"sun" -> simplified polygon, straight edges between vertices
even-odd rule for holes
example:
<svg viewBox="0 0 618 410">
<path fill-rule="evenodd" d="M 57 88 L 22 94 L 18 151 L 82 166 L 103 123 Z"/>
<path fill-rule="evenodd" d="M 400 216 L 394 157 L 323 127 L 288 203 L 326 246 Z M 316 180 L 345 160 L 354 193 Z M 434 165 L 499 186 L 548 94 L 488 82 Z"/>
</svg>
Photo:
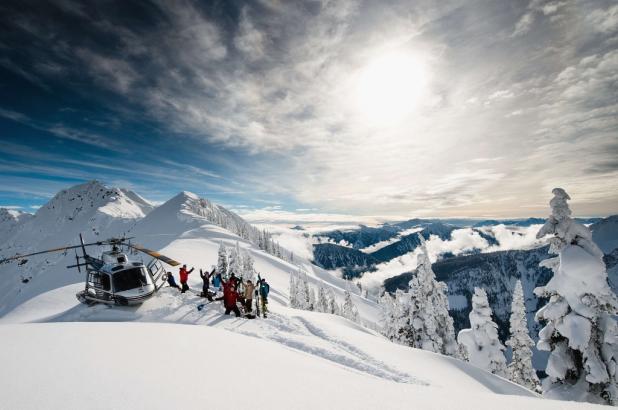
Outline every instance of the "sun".
<svg viewBox="0 0 618 410">
<path fill-rule="evenodd" d="M 418 56 L 408 53 L 391 53 L 376 57 L 359 71 L 356 81 L 356 92 L 355 99 L 360 113 L 372 122 L 383 123 L 396 122 L 406 117 L 416 109 L 427 86 L 428 79 L 425 64 Z"/>
</svg>

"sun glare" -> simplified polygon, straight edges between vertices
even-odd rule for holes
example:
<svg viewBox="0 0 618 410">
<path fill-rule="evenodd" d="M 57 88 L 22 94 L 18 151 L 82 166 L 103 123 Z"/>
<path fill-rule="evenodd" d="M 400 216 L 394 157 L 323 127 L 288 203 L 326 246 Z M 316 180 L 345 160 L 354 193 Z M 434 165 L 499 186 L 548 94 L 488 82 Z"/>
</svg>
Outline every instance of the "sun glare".
<svg viewBox="0 0 618 410">
<path fill-rule="evenodd" d="M 427 85 L 427 76 L 426 69 L 422 61 L 418 57 L 411 54 L 398 53 L 385 55 L 376 58 L 361 70 L 357 80 L 356 99 L 360 112 L 370 121 L 384 124 L 400 120 L 415 110 Z"/>
</svg>

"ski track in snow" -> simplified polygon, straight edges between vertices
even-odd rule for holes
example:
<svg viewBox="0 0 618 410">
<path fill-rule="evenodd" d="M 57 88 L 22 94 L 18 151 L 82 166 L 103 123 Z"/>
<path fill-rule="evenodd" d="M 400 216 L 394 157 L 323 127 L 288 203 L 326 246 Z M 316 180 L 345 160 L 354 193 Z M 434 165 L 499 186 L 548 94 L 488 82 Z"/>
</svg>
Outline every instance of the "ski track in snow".
<svg viewBox="0 0 618 410">
<path fill-rule="evenodd" d="M 204 299 L 193 294 L 177 294 L 170 289 L 165 289 L 153 298 L 152 302 L 138 307 L 124 307 L 101 305 L 88 306 L 78 305 L 60 314 L 40 320 L 35 322 L 117 322 L 128 321 L 177 323 L 189 325 L 201 325 L 224 328 L 229 331 L 277 343 L 286 347 L 330 361 L 351 371 L 362 373 L 394 382 L 430 386 L 427 382 L 395 369 L 355 346 L 328 333 L 307 319 L 298 315 L 285 316 L 281 314 L 271 312 L 266 319 L 260 318 L 253 320 L 224 315 L 220 302 L 208 303 L 203 311 L 197 311 L 196 304 L 203 303 Z M 365 328 L 357 327 L 362 331 L 369 333 Z"/>
<path fill-rule="evenodd" d="M 288 319 L 281 315 L 271 313 L 265 321 L 259 322 L 264 331 L 260 333 L 242 330 L 239 326 L 228 329 L 245 335 L 277 342 L 287 347 L 325 359 L 352 370 L 399 383 L 407 383 L 428 386 L 429 384 L 410 375 L 393 369 L 359 349 L 344 341 L 328 335 L 306 319 L 298 316 L 293 316 Z M 319 347 L 299 340 L 299 336 L 319 338 L 328 348 Z"/>
</svg>

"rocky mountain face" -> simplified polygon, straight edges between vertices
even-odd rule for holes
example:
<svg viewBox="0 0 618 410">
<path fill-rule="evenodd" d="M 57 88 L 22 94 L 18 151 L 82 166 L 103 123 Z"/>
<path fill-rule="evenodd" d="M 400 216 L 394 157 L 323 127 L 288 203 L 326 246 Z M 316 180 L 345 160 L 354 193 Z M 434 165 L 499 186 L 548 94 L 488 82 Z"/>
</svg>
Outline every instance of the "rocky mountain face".
<svg viewBox="0 0 618 410">
<path fill-rule="evenodd" d="M 618 215 L 615 215 L 605 218 L 591 225 L 590 228 L 593 234 L 593 240 L 605 254 L 609 254 L 618 248 Z"/>
<path fill-rule="evenodd" d="M 318 238 L 326 238 L 331 243 L 339 244 L 343 243 L 352 248 L 358 250 L 362 249 L 380 242 L 388 240 L 396 236 L 401 229 L 395 226 L 387 226 L 374 228 L 361 225 L 358 229 L 346 230 L 337 230 L 321 233 L 318 235 Z"/>
<path fill-rule="evenodd" d="M 344 274 L 348 277 L 357 277 L 364 272 L 371 271 L 376 264 L 385 262 L 414 250 L 419 245 L 418 232 L 427 240 L 432 234 L 447 240 L 456 227 L 448 224 L 433 222 L 424 222 L 421 226 L 413 225 L 419 228 L 412 233 L 399 236 L 402 232 L 410 228 L 410 223 L 406 222 L 401 225 L 386 225 L 376 228 L 362 227 L 358 229 L 347 231 L 333 231 L 317 235 L 319 241 L 325 238 L 330 241 L 313 245 L 314 263 L 319 266 L 329 270 L 342 268 Z M 385 241 L 390 242 L 369 253 L 365 248 Z M 349 244 L 345 246 L 338 243 Z"/>
<path fill-rule="evenodd" d="M 343 270 L 343 275 L 347 278 L 358 276 L 362 272 L 369 270 L 379 261 L 370 255 L 355 249 L 328 243 L 314 245 L 313 251 L 315 264 L 327 270 L 334 270 L 340 268 Z"/>
</svg>

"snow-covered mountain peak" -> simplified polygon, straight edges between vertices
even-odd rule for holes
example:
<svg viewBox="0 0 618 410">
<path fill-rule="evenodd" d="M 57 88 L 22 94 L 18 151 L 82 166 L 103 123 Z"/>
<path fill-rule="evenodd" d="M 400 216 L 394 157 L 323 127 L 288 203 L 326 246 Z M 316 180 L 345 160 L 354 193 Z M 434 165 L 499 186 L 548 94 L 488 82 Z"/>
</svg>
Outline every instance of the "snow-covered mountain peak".
<svg viewBox="0 0 618 410">
<path fill-rule="evenodd" d="M 196 228 L 205 224 L 212 223 L 244 237 L 244 233 L 252 232 L 257 230 L 236 214 L 219 205 L 188 191 L 183 191 L 155 209 L 136 226 L 135 232 L 145 232 L 156 231 L 163 229 L 174 232 L 192 227 Z"/>
<path fill-rule="evenodd" d="M 2 208 L 0 208 L 0 237 L 6 237 L 12 233 L 15 228 L 28 220 L 34 216 L 29 213 L 17 210 Z"/>
<path fill-rule="evenodd" d="M 0 207 L 0 224 L 9 222 L 18 223 L 22 222 L 28 219 L 34 215 L 23 211 L 11 209 L 4 208 Z"/>
<path fill-rule="evenodd" d="M 0 237 L 0 249 L 11 253 L 18 252 L 24 253 L 36 249 L 52 248 L 61 245 L 74 243 L 77 239 L 79 234 L 83 234 L 87 241 L 95 238 L 122 235 L 137 221 L 141 219 L 153 209 L 153 205 L 130 190 L 108 187 L 98 181 L 93 180 L 60 191 L 46 204 L 40 207 L 33 217 L 21 217 L 24 221 L 19 224 L 19 229 L 13 229 Z"/>
<path fill-rule="evenodd" d="M 126 189 L 112 188 L 105 186 L 100 181 L 93 180 L 61 191 L 36 213 L 36 218 L 51 218 L 57 221 L 81 219 L 88 214 L 91 218 L 96 211 L 115 218 L 128 219 L 142 218 L 153 209 L 152 205 L 138 195 Z"/>
</svg>

